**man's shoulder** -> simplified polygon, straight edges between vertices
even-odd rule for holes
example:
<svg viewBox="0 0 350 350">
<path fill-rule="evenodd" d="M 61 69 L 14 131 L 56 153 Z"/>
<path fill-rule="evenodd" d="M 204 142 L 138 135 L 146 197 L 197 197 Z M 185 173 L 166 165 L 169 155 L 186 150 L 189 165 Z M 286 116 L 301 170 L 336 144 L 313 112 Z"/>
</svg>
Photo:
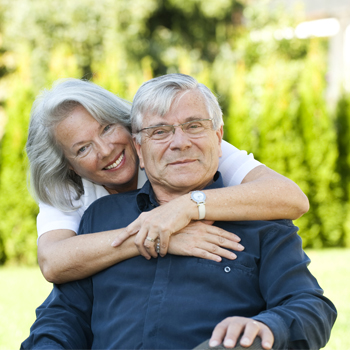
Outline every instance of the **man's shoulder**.
<svg viewBox="0 0 350 350">
<path fill-rule="evenodd" d="M 216 225 L 228 231 L 233 232 L 239 236 L 243 239 L 243 237 L 251 239 L 262 242 L 266 239 L 276 237 L 274 236 L 284 237 L 295 234 L 299 231 L 298 227 L 294 225 L 292 221 L 283 219 L 284 220 L 276 220 L 264 221 L 260 220 L 248 221 L 244 221 L 216 222 Z"/>
<path fill-rule="evenodd" d="M 136 198 L 138 190 L 119 194 L 108 195 L 97 200 L 91 204 L 85 212 L 80 223 L 78 234 L 82 234 L 105 231 L 125 227 L 135 220 L 140 213 L 137 204 Z"/>
<path fill-rule="evenodd" d="M 104 211 L 109 208 L 114 209 L 118 207 L 122 207 L 125 208 L 129 206 L 134 202 L 136 203 L 136 196 L 139 190 L 133 190 L 135 191 L 124 192 L 126 193 L 113 194 L 102 197 L 94 201 L 88 208 L 85 212 L 85 214 L 89 214 L 91 212 L 95 212 Z"/>
<path fill-rule="evenodd" d="M 291 220 L 283 219 L 281 220 L 273 220 L 265 221 L 261 220 L 247 221 L 238 221 L 230 222 L 233 224 L 243 228 L 249 228 L 258 230 L 264 232 L 278 231 L 279 230 L 290 229 L 290 228 L 298 230 L 298 227 L 294 225 L 294 224 Z"/>
</svg>

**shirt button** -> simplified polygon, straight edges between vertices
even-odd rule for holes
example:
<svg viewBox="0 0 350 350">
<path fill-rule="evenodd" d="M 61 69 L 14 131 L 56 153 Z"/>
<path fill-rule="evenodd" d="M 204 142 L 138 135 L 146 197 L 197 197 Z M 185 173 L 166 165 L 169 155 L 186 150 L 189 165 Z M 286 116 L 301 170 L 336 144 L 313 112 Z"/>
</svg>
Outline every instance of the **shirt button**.
<svg viewBox="0 0 350 350">
<path fill-rule="evenodd" d="M 226 266 L 224 269 L 225 272 L 228 273 L 232 270 L 231 269 L 229 266 Z"/>
</svg>

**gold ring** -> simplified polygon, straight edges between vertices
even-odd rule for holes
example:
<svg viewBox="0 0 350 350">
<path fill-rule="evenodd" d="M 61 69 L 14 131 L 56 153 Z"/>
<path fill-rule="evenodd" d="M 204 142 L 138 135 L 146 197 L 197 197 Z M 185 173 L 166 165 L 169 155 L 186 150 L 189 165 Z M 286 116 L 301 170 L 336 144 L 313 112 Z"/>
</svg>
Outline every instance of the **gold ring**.
<svg viewBox="0 0 350 350">
<path fill-rule="evenodd" d="M 152 242 L 155 242 L 155 239 L 152 238 L 148 236 L 147 235 L 146 239 Z"/>
</svg>

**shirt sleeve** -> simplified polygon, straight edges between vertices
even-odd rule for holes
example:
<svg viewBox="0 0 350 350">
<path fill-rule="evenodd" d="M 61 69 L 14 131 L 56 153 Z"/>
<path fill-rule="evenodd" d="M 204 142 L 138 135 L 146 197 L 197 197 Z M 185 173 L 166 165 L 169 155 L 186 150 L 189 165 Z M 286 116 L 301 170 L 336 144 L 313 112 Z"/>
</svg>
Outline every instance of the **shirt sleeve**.
<svg viewBox="0 0 350 350">
<path fill-rule="evenodd" d="M 91 327 L 91 319 L 93 299 L 92 286 L 92 282 L 90 278 L 59 285 L 54 285 L 52 292 L 40 307 L 36 311 L 37 318 L 31 328 L 29 337 L 21 344 L 21 349 L 91 349 L 93 338 Z"/>
<path fill-rule="evenodd" d="M 38 238 L 44 233 L 53 230 L 62 229 L 66 229 L 71 230 L 77 233 L 79 225 L 82 215 L 80 208 L 69 212 L 64 212 L 50 205 L 40 202 L 39 203 L 39 213 L 37 217 L 37 224 Z"/>
<path fill-rule="evenodd" d="M 222 151 L 222 156 L 219 162 L 219 170 L 223 178 L 224 185 L 225 187 L 237 185 L 241 184 L 241 183 L 244 178 L 251 170 L 260 165 L 263 165 L 259 161 L 255 160 L 253 154 L 248 155 L 246 151 L 240 150 L 223 140 L 221 145 Z"/>
<path fill-rule="evenodd" d="M 302 241 L 291 222 L 289 226 L 279 225 L 280 229 L 266 235 L 261 248 L 261 257 L 259 279 L 261 293 L 267 304 L 266 310 L 253 318 L 266 324 L 273 332 L 275 340 L 273 348 L 280 349 L 318 349 L 324 347 L 329 339 L 332 327 L 336 318 L 336 310 L 332 302 L 323 295 L 323 291 L 307 268 L 310 261 L 302 249 Z"/>
</svg>

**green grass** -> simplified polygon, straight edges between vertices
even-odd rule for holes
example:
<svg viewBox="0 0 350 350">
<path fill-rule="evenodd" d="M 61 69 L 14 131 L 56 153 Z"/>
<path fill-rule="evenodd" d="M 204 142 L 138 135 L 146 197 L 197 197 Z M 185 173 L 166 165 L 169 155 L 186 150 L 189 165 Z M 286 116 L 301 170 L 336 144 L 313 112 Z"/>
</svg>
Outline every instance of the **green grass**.
<svg viewBox="0 0 350 350">
<path fill-rule="evenodd" d="M 35 308 L 41 304 L 51 290 L 51 285 L 45 281 L 40 272 L 39 268 L 17 267 L 0 268 L 0 279 L 2 285 L 0 289 L 0 350 L 18 349 L 21 343 L 29 334 L 29 329 L 35 318 Z M 325 295 L 333 301 L 338 310 L 338 318 L 332 332 L 331 339 L 325 348 L 327 350 L 345 350 L 350 349 L 350 337 L 348 336 L 350 320 L 350 284 L 349 280 L 350 274 L 350 249 L 331 249 L 333 250 L 307 251 L 312 261 L 310 269 L 314 274 L 325 291 Z"/>
<path fill-rule="evenodd" d="M 350 255 L 350 249 L 326 249 L 328 250 L 310 251 L 306 251 L 312 262 L 309 267 L 311 272 L 312 272 L 325 292 L 325 294 L 335 305 L 338 312 L 338 316 L 332 332 L 330 340 L 324 349 L 331 350 L 350 350 L 350 339 L 349 335 L 350 323 Z"/>
</svg>

